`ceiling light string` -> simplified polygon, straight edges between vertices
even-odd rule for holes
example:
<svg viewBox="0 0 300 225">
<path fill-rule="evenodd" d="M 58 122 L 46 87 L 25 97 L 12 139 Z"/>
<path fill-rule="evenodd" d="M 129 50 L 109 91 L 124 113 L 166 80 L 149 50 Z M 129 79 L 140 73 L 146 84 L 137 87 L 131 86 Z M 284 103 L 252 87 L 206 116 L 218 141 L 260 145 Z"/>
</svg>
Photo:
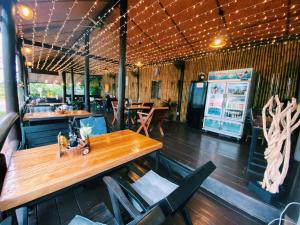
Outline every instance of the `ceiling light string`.
<svg viewBox="0 0 300 225">
<path fill-rule="evenodd" d="M 115 7 L 119 2 L 119 0 L 113 7 L 104 14 L 105 15 L 99 18 L 98 19 L 97 23 L 98 23 L 104 19 L 102 18 L 105 18 L 107 14 L 109 14 Z M 138 6 L 138 5 L 143 3 L 144 1 L 145 0 L 140 0 L 136 5 L 131 8 L 134 8 Z M 70 58 L 78 54 L 79 50 L 79 49 L 73 53 L 70 57 Z M 116 20 L 116 21 L 120 20 L 121 16 L 119 16 Z M 57 70 L 57 68 L 53 67 L 52 66 L 52 70 Z M 90 45 L 90 41 L 86 44 L 89 45 Z M 130 10 L 130 9 L 125 13 L 127 14 Z M 58 68 L 61 69 L 61 66 Z M 86 45 L 83 46 L 83 47 L 84 48 Z M 81 41 L 83 38 L 82 36 Z M 93 28 L 95 26 L 94 24 Z M 65 57 L 67 55 L 66 53 Z M 79 39 L 78 41 L 80 41 Z M 85 37 L 85 34 L 84 35 Z M 83 53 L 84 55 L 84 52 Z"/>
<path fill-rule="evenodd" d="M 199 3 L 195 3 L 197 4 L 193 5 L 186 9 L 179 12 L 178 15 L 179 14 L 183 11 L 188 10 L 191 8 L 195 8 L 193 7 L 198 4 L 202 5 Z M 230 2 L 224 5 L 222 5 L 222 7 L 225 7 L 225 5 L 230 6 L 232 3 L 236 3 L 236 1 L 231 1 L 233 2 Z M 205 15 L 208 13 L 206 12 L 205 12 L 199 15 L 196 15 L 193 19 L 198 17 L 202 16 L 202 14 Z M 164 30 L 158 33 L 155 34 L 158 36 L 162 33 L 167 31 Z M 187 20 L 181 23 L 182 24 L 186 22 L 188 22 L 192 20 L 192 19 L 187 19 Z M 134 37 L 138 38 L 142 36 L 142 35 L 143 34 L 139 34 Z M 213 11 L 218 9 L 217 7 L 215 8 L 211 10 L 210 11 L 211 14 Z M 150 31 L 153 27 L 151 27 L 144 31 L 147 32 L 149 29 Z M 162 20 L 164 21 L 160 23 L 161 24 L 166 21 L 168 19 L 164 19 L 166 20 Z M 245 9 L 245 10 L 249 8 L 250 7 L 247 7 L 243 9 Z M 106 43 L 107 46 L 109 44 L 105 41 L 103 41 Z M 157 26 L 158 24 L 155 24 L 154 27 Z M 265 1 L 264 5 L 267 2 L 269 1 Z M 258 5 L 263 3 L 257 3 L 259 4 L 255 4 Z M 165 9 L 161 9 L 162 12 Z M 173 13 L 173 16 L 175 16 L 178 14 L 175 15 Z M 131 29 L 135 28 L 133 27 L 131 28 L 129 29 Z M 171 29 L 170 26 L 169 29 Z"/>
<path fill-rule="evenodd" d="M 35 37 L 37 22 L 37 11 L 38 5 L 37 0 L 34 0 L 34 4 L 33 17 L 33 26 L 32 31 L 33 29 L 32 36 L 32 41 L 31 50 L 32 48 L 31 59 L 32 66 L 34 69 L 35 65 Z"/>
<path fill-rule="evenodd" d="M 57 53 L 53 58 L 51 62 L 47 65 L 46 69 L 51 71 L 51 69 L 50 68 L 64 47 L 69 43 L 70 39 L 74 37 L 74 33 L 78 30 L 83 22 L 93 11 L 96 7 L 98 0 L 95 0 L 92 5 L 87 12 L 81 19 L 79 23 L 77 24 L 75 28 L 73 28 L 72 32 L 61 46 L 60 50 Z M 71 50 L 69 49 L 68 51 L 64 53 L 63 57 L 65 57 Z M 72 46 L 72 48 L 77 45 L 78 41 L 76 41 Z M 86 34 L 85 32 L 84 35 Z"/>
<path fill-rule="evenodd" d="M 51 47 L 52 48 L 48 49 L 46 57 L 42 66 L 41 69 L 45 69 L 44 68 L 46 65 L 50 56 L 50 52 L 52 51 L 54 46 L 58 41 L 63 30 L 66 24 L 66 23 L 69 19 L 74 7 L 78 4 L 78 0 L 74 0 L 72 5 L 73 6 L 69 7 L 69 11 L 66 14 L 66 16 L 61 26 L 54 39 L 54 41 L 51 45 Z"/>
<path fill-rule="evenodd" d="M 207 35 L 201 36 L 199 35 L 202 33 L 207 33 L 204 31 L 199 32 L 195 34 L 191 34 L 190 36 L 187 36 L 187 38 L 192 39 L 192 44 L 196 41 L 200 40 Z M 182 39 L 179 38 L 175 39 L 173 38 L 171 43 L 166 44 L 163 48 L 167 48 L 172 47 L 177 44 L 177 41 Z M 151 51 L 151 49 L 146 52 L 151 54 L 155 53 L 155 50 L 153 51 Z M 268 30 L 270 25 L 270 23 L 268 23 L 267 26 L 267 28 L 263 28 L 267 30 Z M 236 32 L 237 34 L 240 33 L 246 34 L 244 30 L 244 33 L 239 31 Z M 231 35 L 235 33 L 233 32 L 231 32 L 226 35 Z M 214 30 L 218 30 L 219 27 L 218 26 L 213 29 Z M 213 34 L 209 32 L 208 32 L 208 35 Z M 275 28 L 275 25 L 273 25 L 273 28 Z M 256 30 L 260 32 L 262 30 Z M 130 51 L 128 51 L 128 54 L 130 54 Z M 213 33 L 215 34 L 217 34 L 217 32 Z M 145 51 L 145 56 L 147 55 Z M 245 30 L 248 28 L 244 28 Z M 269 31 L 266 33 L 270 33 Z M 250 37 L 249 35 L 248 39 Z M 170 38 L 169 36 L 168 38 Z M 253 28 L 254 30 L 254 27 Z"/>
<path fill-rule="evenodd" d="M 43 37 L 42 43 L 42 47 L 44 47 L 44 43 L 46 42 L 47 34 L 48 36 L 49 25 L 50 25 L 52 21 L 52 17 L 55 9 L 55 5 L 57 0 L 52 0 L 51 2 L 52 4 L 52 8 L 50 10 L 49 18 L 47 23 Z M 42 54 L 42 52 L 41 50 L 39 56 L 37 66 L 38 70 L 40 67 L 41 58 Z"/>
<path fill-rule="evenodd" d="M 156 39 L 157 43 L 159 43 L 164 40 L 166 40 L 172 38 L 173 41 L 173 37 L 174 37 L 178 36 L 176 32 L 175 34 L 174 34 L 167 36 L 162 36 L 164 37 L 158 40 L 157 41 Z M 197 26 L 194 26 L 185 30 L 182 31 L 184 32 L 190 30 L 196 29 L 194 28 Z M 209 30 L 213 28 L 214 29 L 219 29 L 219 26 L 215 26 L 217 27 L 210 27 Z M 149 46 L 154 44 L 150 43 L 149 44 L 142 46 L 145 47 L 149 47 Z M 198 34 L 206 32 L 206 30 L 202 31 L 199 33 L 195 35 L 199 36 L 198 35 Z M 131 46 L 135 46 L 137 44 L 131 44 Z M 145 55 L 146 54 L 150 52 L 148 50 L 147 53 L 145 51 Z M 128 54 L 130 54 L 131 53 L 129 49 Z M 256 13 L 257 16 L 260 13 Z M 252 15 L 248 16 L 250 17 L 254 16 Z M 215 21 L 213 18 L 211 21 Z M 241 19 L 235 19 L 238 21 Z M 131 39 L 129 39 L 129 42 L 131 42 Z M 198 26 L 202 26 L 201 24 Z M 180 39 L 182 38 L 179 38 L 176 40 Z M 113 48 L 115 47 L 110 47 Z M 253 22 L 255 22 L 254 20 Z M 132 51 L 134 51 L 133 49 Z M 221 28 L 221 25 L 220 26 Z"/>
</svg>

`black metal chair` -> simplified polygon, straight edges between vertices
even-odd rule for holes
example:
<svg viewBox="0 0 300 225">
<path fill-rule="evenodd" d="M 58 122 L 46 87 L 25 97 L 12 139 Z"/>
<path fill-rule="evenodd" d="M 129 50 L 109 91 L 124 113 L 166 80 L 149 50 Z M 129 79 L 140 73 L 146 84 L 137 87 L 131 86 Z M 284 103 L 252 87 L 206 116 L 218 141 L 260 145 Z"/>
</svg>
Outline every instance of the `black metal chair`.
<svg viewBox="0 0 300 225">
<path fill-rule="evenodd" d="M 154 164 L 152 159 L 142 160 L 142 163 L 135 164 L 131 164 L 126 172 L 122 171 L 114 177 L 115 179 L 109 177 L 105 177 L 104 180 L 110 193 L 113 209 L 118 221 L 122 220 L 120 211 L 119 202 L 124 208 L 127 203 L 124 203 L 123 200 L 118 198 L 116 190 L 124 190 L 130 199 L 131 198 L 134 203 L 138 205 L 137 210 L 141 209 L 143 213 L 146 212 L 156 205 L 160 205 L 165 215 L 165 216 L 172 215 L 179 211 L 182 213 L 184 220 L 187 225 L 192 225 L 192 221 L 186 206 L 187 201 L 190 199 L 199 188 L 202 182 L 214 171 L 216 167 L 211 161 L 202 166 L 194 171 L 180 163 L 160 153 L 158 154 L 156 163 Z M 170 193 L 162 198 L 151 206 L 148 201 L 151 197 L 143 195 L 134 188 L 132 184 L 133 179 L 128 176 L 125 178 L 119 174 L 127 174 L 134 173 L 134 177 L 143 177 L 150 168 L 155 168 L 154 171 L 160 176 L 170 182 L 178 186 Z M 147 190 L 146 193 L 158 193 L 158 188 L 152 191 Z M 155 199 L 156 196 L 152 198 Z"/>
<path fill-rule="evenodd" d="M 100 225 L 104 224 L 111 225 L 124 225 L 123 221 L 118 221 L 108 209 L 104 203 L 100 203 L 93 207 L 88 213 L 83 216 L 75 216 L 69 224 L 70 225 Z M 165 217 L 160 207 L 154 207 L 147 212 L 142 214 L 137 211 L 131 203 L 127 199 L 126 206 L 126 210 L 131 216 L 132 221 L 126 224 L 129 225 L 157 225 L 161 224 L 165 221 Z M 117 190 L 116 195 L 125 202 L 126 201 L 126 197 L 122 191 L 123 190 Z"/>
</svg>

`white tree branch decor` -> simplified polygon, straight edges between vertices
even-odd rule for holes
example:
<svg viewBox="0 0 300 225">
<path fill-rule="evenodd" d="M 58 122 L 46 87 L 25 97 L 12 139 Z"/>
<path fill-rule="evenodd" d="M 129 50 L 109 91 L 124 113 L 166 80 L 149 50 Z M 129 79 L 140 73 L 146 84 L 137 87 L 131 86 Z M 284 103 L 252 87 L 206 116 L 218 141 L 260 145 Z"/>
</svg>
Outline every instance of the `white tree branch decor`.
<svg viewBox="0 0 300 225">
<path fill-rule="evenodd" d="M 267 161 L 267 166 L 265 171 L 263 180 L 261 183 L 261 187 L 272 193 L 279 193 L 279 186 L 283 183 L 288 171 L 289 165 L 290 154 L 291 146 L 291 134 L 300 124 L 299 116 L 300 112 L 300 104 L 297 105 L 296 99 L 294 97 L 291 102 L 288 102 L 286 108 L 282 109 L 283 105 L 280 101 L 278 95 L 272 96 L 264 107 L 262 111 L 263 129 L 264 136 L 269 146 L 265 149 L 264 156 Z M 266 114 L 267 110 L 272 119 L 271 125 L 267 129 L 266 118 Z"/>
</svg>

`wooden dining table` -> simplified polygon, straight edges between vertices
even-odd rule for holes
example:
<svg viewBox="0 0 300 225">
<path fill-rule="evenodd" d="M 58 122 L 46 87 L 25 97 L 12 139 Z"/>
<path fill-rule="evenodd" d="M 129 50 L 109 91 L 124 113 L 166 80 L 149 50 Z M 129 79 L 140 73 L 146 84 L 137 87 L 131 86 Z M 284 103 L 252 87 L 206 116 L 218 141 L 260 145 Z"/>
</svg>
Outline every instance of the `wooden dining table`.
<svg viewBox="0 0 300 225">
<path fill-rule="evenodd" d="M 89 112 L 84 110 L 74 110 L 72 111 L 65 111 L 64 113 L 54 112 L 41 112 L 25 113 L 23 119 L 24 122 L 35 120 L 51 118 L 65 118 L 78 117 L 89 116 L 93 114 Z"/>
<path fill-rule="evenodd" d="M 46 197 L 71 186 L 78 184 L 95 176 L 99 175 L 123 165 L 142 156 L 153 153 L 162 148 L 163 144 L 158 141 L 136 133 L 129 130 L 123 130 L 107 134 L 96 136 L 90 138 L 90 151 L 87 155 L 75 154 L 68 154 L 64 155 L 60 158 L 58 153 L 59 149 L 57 144 L 50 145 L 14 152 L 11 159 L 5 178 L 0 198 L 0 211 L 13 211 L 21 206 L 28 205 L 39 201 Z"/>
</svg>

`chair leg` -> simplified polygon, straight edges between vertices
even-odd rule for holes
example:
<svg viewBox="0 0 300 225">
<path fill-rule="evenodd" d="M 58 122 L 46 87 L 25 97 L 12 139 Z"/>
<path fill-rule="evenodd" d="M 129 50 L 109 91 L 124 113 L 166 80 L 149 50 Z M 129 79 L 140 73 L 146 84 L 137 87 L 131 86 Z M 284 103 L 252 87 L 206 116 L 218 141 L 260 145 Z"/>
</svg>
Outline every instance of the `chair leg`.
<svg viewBox="0 0 300 225">
<path fill-rule="evenodd" d="M 158 126 L 161 136 L 164 136 L 164 134 L 163 130 L 160 123 L 159 125 L 158 123 Z"/>
<path fill-rule="evenodd" d="M 185 207 L 184 206 L 181 210 L 181 213 L 183 217 L 184 221 L 186 225 L 193 225 L 189 212 L 187 208 Z"/>
</svg>

